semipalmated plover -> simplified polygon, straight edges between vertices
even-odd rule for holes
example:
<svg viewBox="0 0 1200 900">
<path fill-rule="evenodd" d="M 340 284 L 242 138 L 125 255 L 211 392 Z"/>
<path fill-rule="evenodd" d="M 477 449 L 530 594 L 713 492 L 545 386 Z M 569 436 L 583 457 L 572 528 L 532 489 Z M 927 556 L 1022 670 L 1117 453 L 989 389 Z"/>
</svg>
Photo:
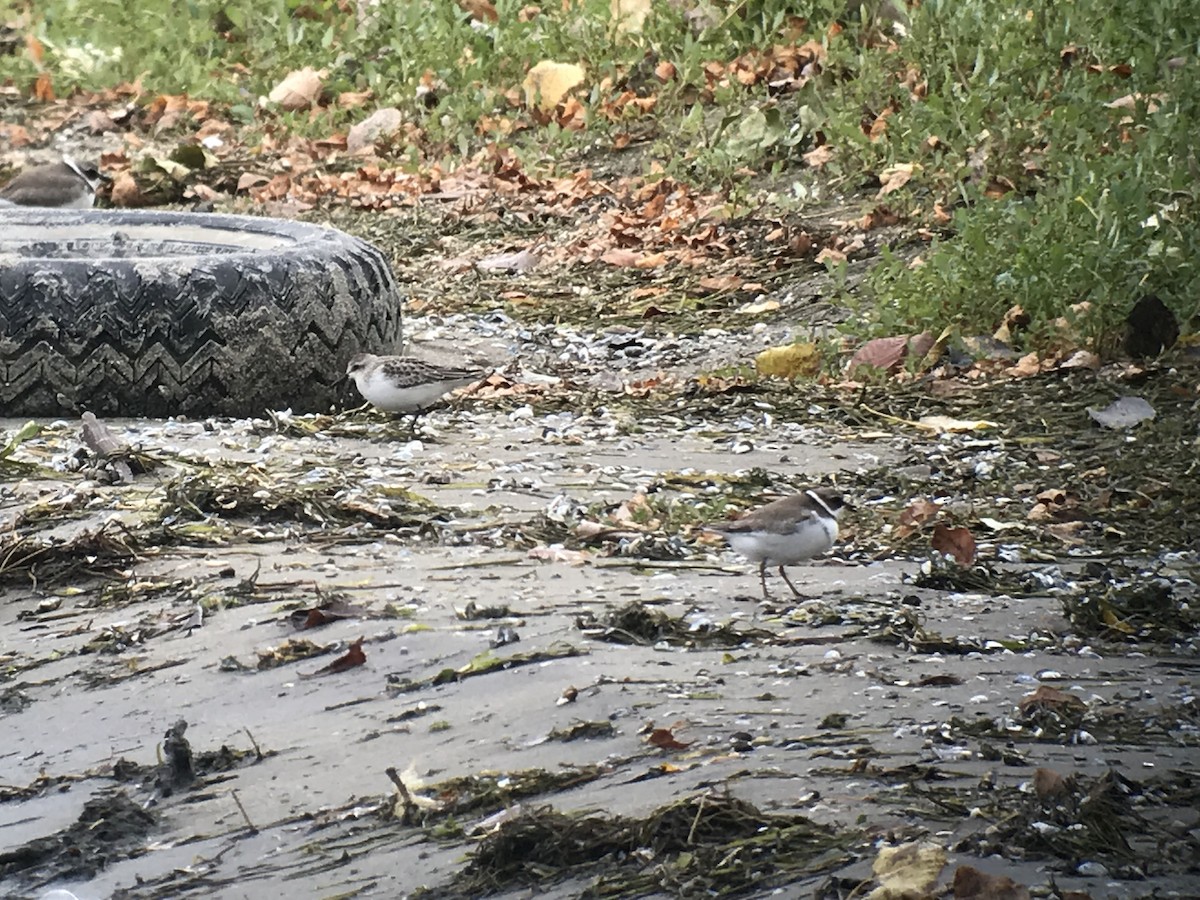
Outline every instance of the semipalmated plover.
<svg viewBox="0 0 1200 900">
<path fill-rule="evenodd" d="M 346 374 L 353 378 L 361 395 L 376 408 L 386 412 L 412 415 L 411 428 L 414 433 L 418 416 L 449 391 L 481 381 L 486 375 L 480 370 L 442 366 L 411 357 L 359 354 L 350 361 Z"/>
<path fill-rule="evenodd" d="M 779 573 L 796 596 L 803 596 L 792 583 L 785 572 L 784 566 L 809 560 L 831 549 L 838 536 L 837 516 L 846 505 L 842 492 L 834 488 L 814 488 L 767 504 L 735 520 L 704 527 L 725 537 L 734 551 L 758 564 L 764 599 L 768 598 L 765 575 L 767 565 L 778 566 Z"/>
<path fill-rule="evenodd" d="M 0 201 L 4 201 L 4 205 L 60 208 L 89 208 L 93 206 L 96 189 L 100 183 L 111 179 L 99 171 L 95 165 L 78 163 L 67 155 L 60 162 L 30 167 L 20 172 L 0 190 Z"/>
</svg>

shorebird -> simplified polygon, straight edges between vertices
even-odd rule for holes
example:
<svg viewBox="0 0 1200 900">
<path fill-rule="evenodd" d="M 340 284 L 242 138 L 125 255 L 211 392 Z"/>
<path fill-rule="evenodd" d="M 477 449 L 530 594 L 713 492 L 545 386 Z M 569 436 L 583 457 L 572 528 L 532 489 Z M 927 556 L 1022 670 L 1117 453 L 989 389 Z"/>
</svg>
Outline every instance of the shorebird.
<svg viewBox="0 0 1200 900">
<path fill-rule="evenodd" d="M 100 183 L 111 179 L 102 173 L 93 165 L 79 163 L 65 155 L 60 162 L 30 167 L 20 172 L 0 190 L 0 201 L 3 205 L 82 209 L 93 207 L 96 190 Z"/>
<path fill-rule="evenodd" d="M 783 567 L 809 560 L 830 550 L 838 536 L 837 517 L 846 504 L 842 491 L 832 488 L 812 488 L 795 495 L 771 502 L 737 519 L 704 527 L 708 530 L 723 535 L 734 551 L 751 561 L 759 563 L 760 580 L 764 599 L 769 597 L 765 577 L 767 565 L 778 566 L 778 571 L 795 596 L 803 596 L 789 579 Z"/>
<path fill-rule="evenodd" d="M 415 434 L 417 418 L 444 395 L 454 389 L 478 382 L 485 377 L 483 372 L 478 370 L 437 365 L 413 357 L 360 354 L 352 358 L 347 368 L 347 375 L 353 378 L 360 393 L 370 404 L 383 411 L 411 415 L 410 431 Z"/>
</svg>

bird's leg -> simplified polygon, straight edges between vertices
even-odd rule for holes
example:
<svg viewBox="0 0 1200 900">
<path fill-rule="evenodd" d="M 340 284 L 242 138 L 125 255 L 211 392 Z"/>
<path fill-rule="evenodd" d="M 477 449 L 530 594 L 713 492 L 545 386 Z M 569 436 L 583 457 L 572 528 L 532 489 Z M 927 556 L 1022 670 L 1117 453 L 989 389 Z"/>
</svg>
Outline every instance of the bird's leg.
<svg viewBox="0 0 1200 900">
<path fill-rule="evenodd" d="M 760 562 L 759 573 L 760 571 L 760 581 L 764 600 L 769 600 L 769 595 L 767 589 L 765 577 L 766 567 L 766 563 L 765 559 Z"/>
<path fill-rule="evenodd" d="M 409 440 L 416 439 L 417 435 L 417 422 L 421 414 L 421 410 L 417 410 L 412 413 L 409 424 Z"/>
<path fill-rule="evenodd" d="M 797 589 L 787 576 L 784 566 L 780 564 L 778 572 L 796 597 L 804 597 L 804 595 L 800 592 Z"/>
</svg>

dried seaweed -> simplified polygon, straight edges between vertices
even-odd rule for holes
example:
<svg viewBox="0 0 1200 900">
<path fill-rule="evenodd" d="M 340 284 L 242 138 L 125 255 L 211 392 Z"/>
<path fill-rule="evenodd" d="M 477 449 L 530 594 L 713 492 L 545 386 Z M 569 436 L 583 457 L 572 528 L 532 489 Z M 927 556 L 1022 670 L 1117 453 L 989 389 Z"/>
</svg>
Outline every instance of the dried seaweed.
<svg viewBox="0 0 1200 900">
<path fill-rule="evenodd" d="M 103 526 L 97 529 L 82 531 L 69 539 L 40 539 L 9 531 L 0 534 L 0 584 L 24 581 L 40 584 L 97 575 L 129 564 L 136 558 L 139 545 L 134 534 L 118 527 Z"/>
<path fill-rule="evenodd" d="M 321 479 L 297 483 L 295 478 L 284 478 L 255 467 L 243 466 L 235 469 L 217 468 L 179 474 L 165 485 L 161 516 L 164 523 L 173 524 L 180 519 L 218 517 L 229 519 L 250 519 L 263 522 L 292 522 L 318 525 L 368 524 L 388 528 L 422 527 L 438 507 L 412 493 L 389 497 L 387 505 L 375 506 L 346 497 L 348 483 L 332 469 Z"/>
<path fill-rule="evenodd" d="M 1114 564 L 1090 566 L 1089 578 L 1080 581 L 1062 601 L 1065 614 L 1079 633 L 1116 641 L 1148 641 L 1169 643 L 1200 634 L 1200 590 L 1196 587 L 1200 574 L 1200 563 L 1194 562 L 1173 573 L 1160 560 L 1151 565 L 1135 566 Z"/>
<path fill-rule="evenodd" d="M 710 896 L 733 897 L 789 883 L 804 875 L 826 871 L 847 863 L 852 857 L 846 849 L 858 836 L 815 823 L 800 815 L 765 815 L 750 803 L 725 795 L 709 794 L 695 796 L 658 808 L 643 818 L 601 815 L 569 815 L 550 808 L 528 810 L 506 822 L 482 841 L 468 863 L 446 886 L 420 893 L 420 897 L 485 896 L 521 887 L 540 888 L 569 879 L 589 879 L 589 885 L 576 896 L 597 898 L 640 896 L 656 892 L 672 896 Z"/>
<path fill-rule="evenodd" d="M 469 678 L 551 660 L 586 655 L 586 651 L 565 642 L 557 642 L 547 648 L 501 656 L 495 656 L 489 651 L 480 654 L 462 667 L 444 669 L 424 679 L 414 679 L 393 674 L 387 675 L 388 691 L 393 694 L 412 692 L 427 687 L 460 682 Z"/>
<path fill-rule="evenodd" d="M 739 630 L 728 624 L 719 625 L 708 622 L 690 623 L 683 617 L 674 617 L 660 610 L 652 609 L 640 601 L 633 601 L 621 607 L 607 610 L 599 615 L 589 612 L 577 618 L 576 625 L 589 638 L 611 643 L 651 645 L 665 643 L 676 646 L 737 647 L 750 642 L 772 640 L 776 637 L 768 630 L 750 628 Z"/>
<path fill-rule="evenodd" d="M 1154 807 L 1179 808 L 1182 804 L 1171 794 L 1175 784 L 1196 794 L 1195 773 L 1174 773 L 1170 778 L 1141 783 L 1110 769 L 1096 778 L 1078 774 L 1066 779 L 1054 778 L 1054 790 L 1022 792 L 1011 788 L 963 799 L 973 806 L 977 800 L 987 816 L 995 818 L 993 826 L 964 838 L 952 850 L 985 856 L 996 854 L 1009 858 L 1030 858 L 1056 860 L 1069 872 L 1082 861 L 1098 861 L 1119 878 L 1143 878 L 1151 869 L 1157 873 L 1192 871 L 1193 861 L 1200 850 L 1200 840 L 1193 833 L 1165 828 L 1140 811 Z M 928 800 L 932 795 L 919 793 Z"/>
<path fill-rule="evenodd" d="M 40 885 L 55 880 L 70 878 L 85 880 L 91 878 L 110 863 L 142 852 L 145 838 L 157 824 L 156 815 L 132 800 L 121 790 L 87 800 L 77 821 L 56 833 L 41 837 L 7 851 L 0 852 L 0 877 L 18 873 L 31 883 Z"/>
</svg>

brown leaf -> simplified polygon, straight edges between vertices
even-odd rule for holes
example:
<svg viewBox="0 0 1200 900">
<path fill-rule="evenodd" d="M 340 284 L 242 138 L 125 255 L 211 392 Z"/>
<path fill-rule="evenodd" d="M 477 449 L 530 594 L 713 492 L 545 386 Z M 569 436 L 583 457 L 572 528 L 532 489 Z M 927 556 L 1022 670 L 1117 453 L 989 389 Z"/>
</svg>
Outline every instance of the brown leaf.
<svg viewBox="0 0 1200 900">
<path fill-rule="evenodd" d="M 949 555 L 961 566 L 966 567 L 970 566 L 974 563 L 976 556 L 976 542 L 970 530 L 965 527 L 950 528 L 938 522 L 935 526 L 931 541 L 932 550 Z"/>
<path fill-rule="evenodd" d="M 693 742 L 681 742 L 677 740 L 670 729 L 666 728 L 655 728 L 647 737 L 648 742 L 662 749 L 673 750 L 681 750 L 686 749 L 691 746 Z"/>
<path fill-rule="evenodd" d="M 1039 767 L 1035 772 L 1033 782 L 1034 788 L 1038 798 L 1044 800 L 1060 796 L 1068 791 L 1067 783 L 1063 776 L 1050 769 Z"/>
<path fill-rule="evenodd" d="M 923 525 L 934 518 L 939 513 L 940 507 L 931 501 L 922 498 L 915 501 L 900 514 L 899 523 L 894 533 L 897 539 L 902 539 L 914 533 Z"/>
<path fill-rule="evenodd" d="M 114 207 L 125 208 L 135 208 L 145 206 L 150 202 L 144 195 L 131 174 L 127 172 L 123 172 L 116 175 L 111 185 L 109 195 L 110 201 Z"/>
<path fill-rule="evenodd" d="M 963 865 L 956 870 L 953 884 L 954 900 L 1030 900 L 1030 891 L 1007 876 L 990 875 L 970 866 Z"/>
<path fill-rule="evenodd" d="M 475 21 L 493 23 L 498 22 L 499 17 L 495 6 L 488 0 L 458 0 L 459 7 L 469 13 Z"/>
<path fill-rule="evenodd" d="M 898 369 L 907 354 L 908 348 L 909 336 L 898 336 L 870 340 L 856 351 L 848 364 L 847 373 L 852 374 L 860 367 L 872 368 L 885 372 L 891 372 Z"/>
<path fill-rule="evenodd" d="M 1041 369 L 1040 361 L 1037 352 L 1032 352 L 1020 358 L 1015 365 L 1005 370 L 1005 373 L 1013 377 L 1029 377 L 1037 375 Z"/>
<path fill-rule="evenodd" d="M 624 267 L 635 267 L 642 258 L 642 254 L 632 250 L 624 248 L 614 248 L 601 255 L 600 260 L 605 263 L 613 266 Z"/>
<path fill-rule="evenodd" d="M 931 686 L 949 686 L 960 685 L 965 682 L 961 677 L 951 674 L 938 674 L 925 677 L 916 682 L 916 686 L 922 687 Z"/>
<path fill-rule="evenodd" d="M 1036 495 L 1036 499 L 1043 503 L 1050 505 L 1064 503 L 1067 498 L 1067 493 L 1063 489 L 1055 488 L 1042 490 Z"/>
<path fill-rule="evenodd" d="M 269 183 L 271 179 L 268 175 L 250 172 L 243 172 L 239 177 L 237 182 L 236 191 L 240 193 L 249 190 L 254 187 Z"/>
<path fill-rule="evenodd" d="M 699 279 L 696 292 L 700 297 L 716 293 L 737 290 L 742 286 L 743 278 L 733 273 L 724 275 L 706 276 Z"/>
<path fill-rule="evenodd" d="M 1038 710 L 1047 710 L 1055 712 L 1080 712 L 1086 709 L 1086 704 L 1077 696 L 1049 686 L 1041 685 L 1033 692 L 1023 697 L 1018 706 L 1023 715 L 1027 715 Z"/>
<path fill-rule="evenodd" d="M 887 195 L 903 187 L 913 176 L 918 167 L 910 163 L 896 165 L 884 170 L 880 175 L 881 187 L 876 195 L 877 199 Z"/>
<path fill-rule="evenodd" d="M 324 74 L 310 67 L 291 71 L 270 93 L 267 98 L 286 110 L 294 111 L 306 109 L 314 105 L 321 94 Z"/>
<path fill-rule="evenodd" d="M 32 99 L 39 102 L 50 102 L 55 99 L 55 95 L 51 76 L 46 72 L 42 72 L 37 77 L 34 83 L 32 91 Z"/>
<path fill-rule="evenodd" d="M 804 161 L 810 168 L 821 168 L 833 158 L 833 148 L 825 143 L 802 155 Z"/>
<path fill-rule="evenodd" d="M 363 665 L 366 661 L 366 657 L 362 647 L 363 638 L 361 637 L 352 643 L 345 654 L 313 674 L 334 674 L 343 672 L 355 667 Z"/>
<path fill-rule="evenodd" d="M 831 247 L 825 247 L 816 255 L 815 262 L 818 264 L 823 264 L 827 261 L 833 261 L 836 265 L 847 261 L 847 254 Z"/>
<path fill-rule="evenodd" d="M 518 274 L 528 272 L 537 266 L 541 258 L 538 252 L 529 248 L 525 248 L 516 252 L 493 255 L 479 260 L 475 264 L 476 268 L 483 271 L 500 271 Z"/>
</svg>

